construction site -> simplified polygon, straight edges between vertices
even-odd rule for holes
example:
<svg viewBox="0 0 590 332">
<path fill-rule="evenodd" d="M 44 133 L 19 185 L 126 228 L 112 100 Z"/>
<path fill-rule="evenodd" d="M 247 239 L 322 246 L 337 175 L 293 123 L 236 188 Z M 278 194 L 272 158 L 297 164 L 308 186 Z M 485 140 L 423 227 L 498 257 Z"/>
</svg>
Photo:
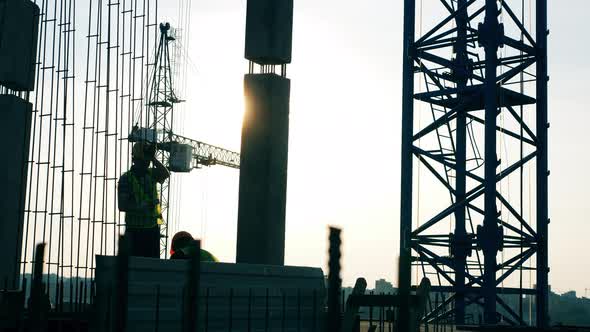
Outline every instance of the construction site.
<svg viewBox="0 0 590 332">
<path fill-rule="evenodd" d="M 391 331 L 590 331 L 556 316 L 560 306 L 551 300 L 553 284 L 571 286 L 550 276 L 550 251 L 574 244 L 549 242 L 550 206 L 549 109 L 549 10 L 547 0 L 394 0 L 378 15 L 365 9 L 388 2 L 379 0 L 333 10 L 333 15 L 313 21 L 314 11 L 331 5 L 300 0 L 170 0 L 0 0 L 0 132 L 5 154 L 0 163 L 0 249 L 0 331 L 255 331 L 330 332 Z M 371 86 L 382 84 L 381 61 L 395 65 L 394 84 L 378 91 Z M 366 279 L 387 275 L 395 286 L 390 290 L 371 290 Z M 337 142 L 363 138 L 382 142 L 390 150 Z M 355 26 L 360 37 L 330 38 L 343 25 Z M 335 109 L 324 97 L 336 95 L 356 113 L 350 117 L 345 108 Z M 395 60 L 374 52 L 372 45 L 385 42 Z M 312 176 L 318 164 L 341 165 Z M 373 30 L 392 40 L 373 42 Z M 382 170 L 397 180 L 394 186 L 378 173 Z M 340 217 L 358 220 L 352 225 L 333 221 Z M 585 266 L 572 269 L 585 282 Z M 383 119 L 368 109 L 383 109 Z M 367 80 L 354 79 L 364 69 Z M 373 117 L 369 126 L 359 118 Z M 577 260 L 589 261 L 581 251 Z M 355 169 L 360 163 L 373 168 Z"/>
</svg>

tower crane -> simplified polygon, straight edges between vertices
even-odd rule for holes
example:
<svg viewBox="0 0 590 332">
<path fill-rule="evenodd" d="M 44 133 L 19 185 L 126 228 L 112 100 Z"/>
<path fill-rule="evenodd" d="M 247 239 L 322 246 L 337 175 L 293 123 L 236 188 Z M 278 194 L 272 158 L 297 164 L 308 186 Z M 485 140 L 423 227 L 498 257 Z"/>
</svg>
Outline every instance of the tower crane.
<svg viewBox="0 0 590 332">
<path fill-rule="evenodd" d="M 156 156 L 161 163 L 168 167 L 171 172 L 188 172 L 201 166 L 208 166 L 219 165 L 239 169 L 240 165 L 240 157 L 238 153 L 189 138 L 174 134 L 174 105 L 185 101 L 178 98 L 174 92 L 173 77 L 170 59 L 169 44 L 176 39 L 170 34 L 170 23 L 160 23 L 160 38 L 156 52 L 153 75 L 151 77 L 149 95 L 147 101 L 145 114 L 139 114 L 139 118 L 134 119 L 134 125 L 128 138 L 130 142 L 147 142 L 156 146 Z M 170 191 L 170 182 L 169 178 L 160 186 L 160 201 L 164 222 L 161 226 L 160 233 L 161 242 L 160 247 L 162 252 L 167 255 L 168 224 Z"/>
</svg>

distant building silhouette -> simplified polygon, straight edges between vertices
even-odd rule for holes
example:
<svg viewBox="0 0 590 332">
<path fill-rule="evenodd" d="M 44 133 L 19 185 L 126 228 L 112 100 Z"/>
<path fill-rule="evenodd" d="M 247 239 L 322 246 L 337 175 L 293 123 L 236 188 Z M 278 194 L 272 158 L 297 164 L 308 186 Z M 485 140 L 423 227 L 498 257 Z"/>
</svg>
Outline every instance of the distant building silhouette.
<svg viewBox="0 0 590 332">
<path fill-rule="evenodd" d="M 379 279 L 375 281 L 375 285 L 374 292 L 378 294 L 381 293 L 395 293 L 397 290 L 393 287 L 392 283 L 384 279 Z"/>
<path fill-rule="evenodd" d="M 577 297 L 576 291 L 572 291 L 574 290 L 570 291 L 569 291 L 563 294 L 562 293 L 562 297 L 567 298 L 576 299 Z"/>
</svg>

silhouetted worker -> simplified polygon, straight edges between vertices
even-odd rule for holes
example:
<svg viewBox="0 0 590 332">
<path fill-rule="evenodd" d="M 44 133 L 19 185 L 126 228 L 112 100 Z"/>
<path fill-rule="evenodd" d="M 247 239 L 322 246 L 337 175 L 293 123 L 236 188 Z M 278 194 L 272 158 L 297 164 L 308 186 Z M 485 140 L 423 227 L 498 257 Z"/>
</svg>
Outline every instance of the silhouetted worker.
<svg viewBox="0 0 590 332">
<path fill-rule="evenodd" d="M 135 143 L 132 149 L 132 160 L 133 164 L 129 171 L 123 174 L 119 180 L 118 189 L 118 200 L 119 210 L 125 212 L 126 234 L 129 243 L 130 255 L 147 257 L 160 258 L 160 226 L 162 219 L 157 183 L 162 183 L 168 178 L 170 174 L 167 168 L 155 158 L 155 146 L 147 143 Z M 151 162 L 154 167 L 149 167 Z"/>
<path fill-rule="evenodd" d="M 175 234 L 172 241 L 170 253 L 171 255 L 170 259 L 188 259 L 194 257 L 196 254 L 196 245 L 195 240 L 189 232 L 182 231 Z M 205 262 L 219 262 L 218 259 L 209 252 L 201 248 L 200 255 L 200 261 Z"/>
</svg>

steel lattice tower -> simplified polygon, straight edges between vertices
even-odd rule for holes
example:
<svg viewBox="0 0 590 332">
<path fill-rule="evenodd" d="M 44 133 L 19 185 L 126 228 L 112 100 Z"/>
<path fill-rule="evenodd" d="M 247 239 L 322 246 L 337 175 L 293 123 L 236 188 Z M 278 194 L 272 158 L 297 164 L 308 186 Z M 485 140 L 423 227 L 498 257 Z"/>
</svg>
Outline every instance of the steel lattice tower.
<svg viewBox="0 0 590 332">
<path fill-rule="evenodd" d="M 169 34 L 170 30 L 170 23 L 160 24 L 160 38 L 155 57 L 153 77 L 151 77 L 146 120 L 146 127 L 154 131 L 156 138 L 156 142 L 158 146 L 162 146 L 173 141 L 172 137 L 173 119 L 173 112 L 174 104 L 180 102 L 174 93 L 173 84 L 173 77 L 170 58 L 169 42 L 176 40 Z M 164 221 L 160 228 L 161 238 L 161 253 L 167 256 L 168 231 L 169 213 L 169 197 L 170 177 L 160 186 L 160 201 L 162 213 Z M 170 152 L 166 149 L 158 148 L 156 154 L 157 159 L 165 166 L 169 165 Z"/>
<path fill-rule="evenodd" d="M 535 296 L 536 326 L 543 327 L 548 324 L 548 257 L 547 253 L 548 219 L 547 82 L 547 0 L 536 0 L 528 9 L 535 17 L 529 17 L 523 0 L 506 1 L 488 0 L 455 0 L 423 1 L 437 18 L 433 23 L 429 21 L 422 36 L 416 36 L 416 0 L 405 0 L 404 30 L 401 207 L 400 232 L 400 293 L 403 297 L 412 285 L 412 266 L 417 267 L 418 275 L 433 278 L 433 290 L 442 294 L 443 298 L 438 305 L 431 305 L 423 320 L 429 322 L 453 319 L 456 324 L 464 324 L 467 310 L 473 307 L 482 312 L 485 323 L 494 324 L 501 320 L 523 326 L 522 295 Z M 450 195 L 450 204 L 426 217 L 417 211 L 415 193 L 418 189 L 415 180 L 417 164 L 421 166 L 434 182 Z M 534 205 L 535 213 L 526 213 L 524 199 L 526 170 L 535 183 L 534 190 L 527 193 Z M 522 271 L 535 273 L 535 287 L 523 286 Z M 520 310 L 511 307 L 505 299 L 510 295 L 519 295 Z M 425 123 L 415 122 L 418 112 L 427 112 L 429 120 Z M 536 31 L 527 26 L 526 21 L 535 23 Z M 519 193 L 518 198 L 510 197 L 510 191 Z"/>
</svg>

